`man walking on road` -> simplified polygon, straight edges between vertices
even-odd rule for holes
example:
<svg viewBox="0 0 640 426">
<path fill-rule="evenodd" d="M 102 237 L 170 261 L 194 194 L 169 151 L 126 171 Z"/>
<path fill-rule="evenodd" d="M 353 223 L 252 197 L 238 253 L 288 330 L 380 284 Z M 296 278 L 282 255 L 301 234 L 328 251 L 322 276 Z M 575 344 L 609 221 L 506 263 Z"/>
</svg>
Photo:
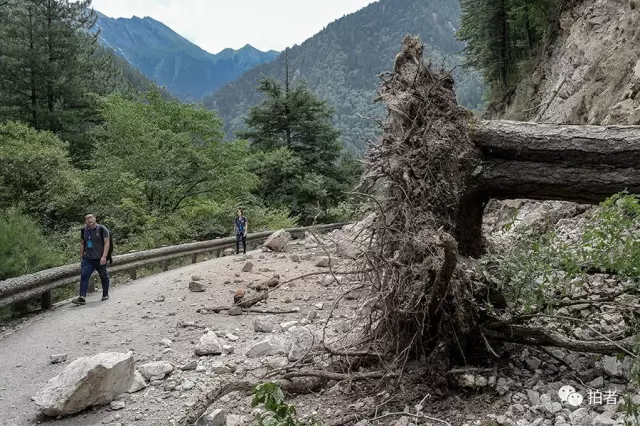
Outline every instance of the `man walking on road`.
<svg viewBox="0 0 640 426">
<path fill-rule="evenodd" d="M 72 303 L 79 305 L 86 305 L 86 298 L 89 284 L 89 280 L 93 272 L 97 270 L 101 279 L 103 295 L 101 300 L 105 301 L 109 299 L 109 278 L 106 265 L 111 241 L 109 230 L 104 225 L 97 224 L 95 216 L 90 213 L 85 213 L 84 218 L 86 226 L 82 229 L 81 238 L 81 271 L 80 294 L 78 298 L 72 300 Z"/>
<path fill-rule="evenodd" d="M 234 229 L 236 237 L 236 254 L 240 253 L 239 252 L 239 244 L 242 240 L 243 248 L 243 253 L 246 254 L 246 239 L 248 224 L 247 220 L 243 213 L 242 209 L 238 209 L 236 213 L 237 215 L 234 222 Z"/>
</svg>

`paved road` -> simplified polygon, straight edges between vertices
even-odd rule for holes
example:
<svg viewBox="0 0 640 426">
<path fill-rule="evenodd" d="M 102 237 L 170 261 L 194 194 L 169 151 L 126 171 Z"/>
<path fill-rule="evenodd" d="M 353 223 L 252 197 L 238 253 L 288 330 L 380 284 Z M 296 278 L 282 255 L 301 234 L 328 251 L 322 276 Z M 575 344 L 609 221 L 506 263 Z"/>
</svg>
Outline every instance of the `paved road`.
<svg viewBox="0 0 640 426">
<path fill-rule="evenodd" d="M 244 284 L 223 283 L 244 278 L 247 282 L 271 276 L 273 272 L 257 273 L 258 267 L 267 265 L 284 279 L 318 269 L 310 262 L 295 264 L 272 253 L 268 253 L 262 262 L 256 259 L 263 253 L 255 251 L 248 253 L 254 257 L 255 268 L 253 273 L 240 273 L 244 262 L 237 256 L 219 258 L 118 285 L 113 289 L 110 301 L 100 302 L 100 290 L 90 296 L 87 305 L 78 307 L 67 303 L 26 320 L 14 331 L 5 332 L 0 339 L 0 425 L 30 425 L 42 420 L 44 424 L 71 426 L 117 423 L 141 425 L 154 424 L 171 424 L 168 412 L 161 412 L 168 404 L 164 390 L 152 387 L 131 396 L 127 401 L 127 410 L 115 412 L 103 408 L 60 420 L 45 420 L 38 416 L 37 408 L 31 399 L 50 378 L 62 372 L 67 364 L 78 357 L 109 351 L 126 352 L 133 349 L 137 364 L 160 358 L 177 364 L 194 359 L 193 346 L 203 333 L 202 329 L 176 329 L 178 321 L 197 321 L 214 329 L 228 330 L 252 339 L 252 317 L 230 317 L 226 315 L 203 315 L 195 313 L 196 307 L 204 305 L 228 305 L 236 288 Z M 209 283 L 207 292 L 195 293 L 187 290 L 191 274 L 199 274 Z M 69 361 L 64 364 L 50 364 L 49 356 L 58 353 L 67 353 Z M 166 338 L 173 339 L 172 353 L 162 355 L 163 348 L 158 342 Z M 182 394 L 169 401 L 184 409 L 185 399 L 196 394 Z M 154 301 L 160 294 L 167 299 L 161 303 Z M 197 381 L 195 392 L 202 391 L 202 383 Z M 271 307 L 278 300 L 276 296 L 268 302 Z M 182 413 L 174 413 L 177 419 Z"/>
</svg>

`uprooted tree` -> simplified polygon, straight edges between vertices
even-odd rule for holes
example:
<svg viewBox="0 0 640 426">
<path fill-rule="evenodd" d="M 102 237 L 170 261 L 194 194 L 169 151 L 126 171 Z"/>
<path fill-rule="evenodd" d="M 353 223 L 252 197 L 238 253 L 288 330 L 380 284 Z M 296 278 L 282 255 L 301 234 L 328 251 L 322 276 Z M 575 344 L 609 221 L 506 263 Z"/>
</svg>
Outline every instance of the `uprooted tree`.
<svg viewBox="0 0 640 426">
<path fill-rule="evenodd" d="M 373 285 L 371 311 L 367 315 L 365 332 L 376 345 L 379 353 L 394 353 L 396 361 L 423 357 L 433 366 L 468 361 L 471 354 L 490 349 L 490 342 L 500 341 L 562 347 L 572 350 L 597 353 L 615 353 L 632 347 L 632 341 L 577 341 L 559 333 L 527 325 L 525 318 L 499 317 L 501 296 L 489 283 L 472 280 L 474 261 L 484 250 L 481 230 L 483 210 L 489 199 L 547 199 L 596 203 L 620 191 L 640 193 L 640 126 L 575 126 L 478 120 L 456 103 L 453 80 L 447 72 L 434 70 L 422 61 L 423 46 L 417 38 L 406 36 L 393 73 L 383 74 L 378 99 L 384 101 L 389 110 L 380 142 L 367 153 L 365 175 L 361 187 L 364 192 L 374 193 L 379 207 L 378 219 L 373 226 L 374 241 L 364 260 L 370 271 L 364 279 Z M 490 298 L 493 310 L 483 309 Z"/>
<path fill-rule="evenodd" d="M 476 260 L 484 251 L 481 228 L 484 208 L 489 199 L 548 199 L 595 203 L 624 190 L 640 194 L 640 127 L 608 126 L 574 126 L 478 120 L 456 103 L 453 78 L 443 70 L 437 71 L 422 61 L 423 46 L 417 38 L 406 36 L 393 73 L 382 73 L 378 99 L 384 101 L 388 109 L 380 142 L 365 155 L 365 172 L 358 191 L 376 199 L 376 218 L 366 231 L 366 249 L 352 266 L 359 276 L 358 280 L 371 288 L 368 300 L 360 304 L 358 318 L 364 334 L 357 340 L 340 347 L 321 342 L 319 349 L 345 361 L 335 363 L 333 369 L 312 370 L 309 362 L 298 362 L 283 369 L 278 383 L 292 393 L 316 390 L 329 380 L 363 380 L 381 378 L 403 369 L 407 360 L 423 360 L 434 385 L 455 365 L 465 365 L 494 351 L 491 346 L 500 341 L 545 346 L 555 346 L 575 351 L 608 354 L 633 350 L 632 338 L 620 340 L 580 341 L 529 322 L 534 315 L 509 312 L 499 289 L 476 274 Z M 213 400 L 230 391 L 250 389 L 251 383 L 244 382 L 228 385 L 204 397 L 183 424 L 197 418 Z M 359 365 L 371 365 L 370 361 L 384 363 L 382 371 L 352 373 Z"/>
</svg>

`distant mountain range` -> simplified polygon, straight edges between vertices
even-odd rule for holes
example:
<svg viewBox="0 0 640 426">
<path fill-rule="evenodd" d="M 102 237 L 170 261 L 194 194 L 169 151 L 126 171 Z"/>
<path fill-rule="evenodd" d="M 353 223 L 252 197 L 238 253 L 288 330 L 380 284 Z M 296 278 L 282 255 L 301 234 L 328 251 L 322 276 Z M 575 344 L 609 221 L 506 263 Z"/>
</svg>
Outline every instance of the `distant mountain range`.
<svg viewBox="0 0 640 426">
<path fill-rule="evenodd" d="M 400 50 L 402 38 L 405 34 L 418 35 L 425 46 L 425 61 L 432 60 L 437 67 L 444 60 L 446 68 L 450 69 L 464 61 L 459 52 L 465 47 L 455 36 L 460 20 L 460 6 L 458 0 L 378 0 L 354 13 L 345 16 L 329 24 L 320 32 L 300 45 L 291 48 L 288 55 L 290 72 L 295 81 L 301 79 L 321 98 L 325 100 L 336 110 L 335 123 L 340 130 L 347 147 L 361 154 L 366 148 L 366 141 L 375 141 L 381 131 L 371 117 L 384 118 L 386 110 L 382 104 L 372 104 L 380 80 L 377 76 L 383 72 L 392 70 L 395 56 Z M 203 99 L 205 106 L 218 112 L 224 122 L 227 137 L 232 138 L 236 131 L 244 129 L 244 118 L 249 108 L 260 101 L 262 95 L 255 90 L 262 75 L 283 78 L 285 58 L 284 53 L 274 60 L 258 65 Z M 482 78 L 478 73 L 457 68 L 452 71 L 459 103 L 470 109 L 481 108 L 485 88 Z"/>
<path fill-rule="evenodd" d="M 272 60 L 279 54 L 275 51 L 263 52 L 247 44 L 239 50 L 225 49 L 217 54 L 207 52 L 189 41 L 162 23 L 149 17 L 118 18 L 114 19 L 97 12 L 98 18 L 96 29 L 100 28 L 100 43 L 128 61 L 133 66 L 159 85 L 165 86 L 170 93 L 183 101 L 196 101 L 216 90 L 225 84 L 234 80 L 253 67 Z"/>
</svg>

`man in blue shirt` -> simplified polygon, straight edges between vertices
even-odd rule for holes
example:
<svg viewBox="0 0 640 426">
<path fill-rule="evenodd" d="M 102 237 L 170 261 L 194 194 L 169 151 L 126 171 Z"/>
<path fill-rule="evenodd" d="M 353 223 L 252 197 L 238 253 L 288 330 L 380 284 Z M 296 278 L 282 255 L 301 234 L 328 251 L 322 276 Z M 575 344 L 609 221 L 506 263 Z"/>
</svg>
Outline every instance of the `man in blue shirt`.
<svg viewBox="0 0 640 426">
<path fill-rule="evenodd" d="M 72 300 L 72 303 L 79 305 L 86 305 L 86 298 L 89 284 L 89 280 L 93 272 L 97 270 L 101 279 L 103 294 L 101 301 L 105 301 L 109 299 L 109 286 L 110 282 L 106 266 L 111 240 L 109 230 L 103 225 L 98 224 L 94 215 L 87 212 L 84 216 L 85 226 L 81 235 L 81 271 L 80 294 L 78 298 Z"/>
<path fill-rule="evenodd" d="M 240 253 L 239 252 L 239 244 L 242 240 L 243 248 L 243 253 L 246 254 L 246 238 L 248 226 L 248 222 L 246 218 L 243 213 L 242 209 L 238 209 L 236 213 L 237 215 L 234 222 L 234 230 L 236 237 L 236 254 Z"/>
</svg>

